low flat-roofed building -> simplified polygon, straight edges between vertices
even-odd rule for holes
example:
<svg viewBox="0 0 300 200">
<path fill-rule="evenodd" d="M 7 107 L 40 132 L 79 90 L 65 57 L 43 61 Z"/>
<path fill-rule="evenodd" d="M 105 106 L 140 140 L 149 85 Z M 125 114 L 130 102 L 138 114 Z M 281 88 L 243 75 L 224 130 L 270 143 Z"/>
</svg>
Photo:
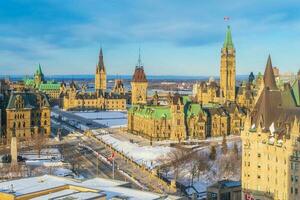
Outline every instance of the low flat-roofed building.
<svg viewBox="0 0 300 200">
<path fill-rule="evenodd" d="M 240 181 L 222 180 L 212 185 L 207 188 L 207 200 L 240 200 L 241 198 L 241 185 Z"/>
<path fill-rule="evenodd" d="M 179 197 L 165 195 L 129 188 L 131 183 L 116 180 L 97 178 L 82 180 L 73 179 L 48 175 L 26 178 L 2 182 L 0 184 L 0 200 L 24 200 L 31 199 L 35 200 L 58 199 L 78 199 L 82 200 L 93 199 L 123 199 L 152 200 L 162 198 L 172 200 L 183 199 Z"/>
</svg>

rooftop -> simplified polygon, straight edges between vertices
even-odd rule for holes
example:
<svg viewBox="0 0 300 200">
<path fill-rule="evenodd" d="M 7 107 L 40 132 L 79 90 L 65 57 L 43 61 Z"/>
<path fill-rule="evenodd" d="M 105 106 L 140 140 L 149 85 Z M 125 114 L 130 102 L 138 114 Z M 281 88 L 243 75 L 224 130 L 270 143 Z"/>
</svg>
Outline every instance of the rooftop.
<svg viewBox="0 0 300 200">
<path fill-rule="evenodd" d="M 111 199 L 115 197 L 126 197 L 126 199 L 148 200 L 157 199 L 161 197 L 161 195 L 156 193 L 148 192 L 127 188 L 128 183 L 126 182 L 108 179 L 99 178 L 95 178 L 81 181 L 79 180 L 67 178 L 48 175 L 43 176 L 26 178 L 15 180 L 3 182 L 0 183 L 0 198 L 9 195 L 13 199 L 25 197 L 32 199 L 38 200 L 49 199 L 49 198 L 62 199 L 68 198 L 75 199 L 89 199 L 99 197 L 106 197 L 106 199 Z M 164 199 L 178 199 L 180 197 L 170 196 Z"/>
</svg>

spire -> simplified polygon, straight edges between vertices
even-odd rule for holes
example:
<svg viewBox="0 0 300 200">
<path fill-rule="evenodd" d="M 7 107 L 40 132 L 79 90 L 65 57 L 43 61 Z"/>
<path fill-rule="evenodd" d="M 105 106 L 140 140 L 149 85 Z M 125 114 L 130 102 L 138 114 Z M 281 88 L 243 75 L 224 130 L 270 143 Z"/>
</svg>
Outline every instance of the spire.
<svg viewBox="0 0 300 200">
<path fill-rule="evenodd" d="M 97 67 L 97 69 L 101 70 L 101 69 L 105 70 L 104 62 L 103 57 L 103 53 L 102 48 L 100 48 L 99 59 Z"/>
<path fill-rule="evenodd" d="M 143 65 L 141 59 L 141 52 L 139 47 L 139 51 L 138 64 L 137 62 L 136 68 L 143 68 Z"/>
<path fill-rule="evenodd" d="M 38 67 L 36 71 L 36 74 L 41 75 L 42 73 L 42 71 L 40 63 L 39 62 Z"/>
<path fill-rule="evenodd" d="M 228 24 L 227 29 L 226 35 L 224 43 L 223 48 L 234 48 L 233 42 L 232 40 L 231 29 L 229 25 Z"/>
<path fill-rule="evenodd" d="M 271 90 L 276 90 L 278 89 L 276 84 L 274 75 L 273 70 L 271 59 L 270 55 L 269 54 L 264 74 L 264 82 L 265 88 L 269 88 Z"/>
</svg>

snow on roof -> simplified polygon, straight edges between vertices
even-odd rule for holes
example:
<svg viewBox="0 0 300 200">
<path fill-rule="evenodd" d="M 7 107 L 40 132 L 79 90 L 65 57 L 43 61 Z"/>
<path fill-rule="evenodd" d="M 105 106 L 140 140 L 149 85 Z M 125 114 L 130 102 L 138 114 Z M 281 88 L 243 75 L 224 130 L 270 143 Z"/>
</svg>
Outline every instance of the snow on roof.
<svg viewBox="0 0 300 200">
<path fill-rule="evenodd" d="M 82 187 L 98 191 L 96 192 L 80 192 L 71 188 L 53 192 L 47 195 L 43 195 L 35 198 L 35 200 L 50 199 L 48 198 L 59 197 L 65 195 L 65 197 L 73 197 L 79 199 L 84 199 L 80 197 L 82 197 L 86 200 L 89 195 L 91 197 L 95 195 L 105 194 L 107 199 L 110 199 L 117 196 L 128 197 L 128 199 L 147 200 L 158 199 L 162 195 L 154 193 L 123 187 L 129 183 L 121 181 L 99 178 L 97 178 L 81 181 L 74 179 L 67 178 L 48 175 L 44 175 L 44 176 L 25 178 L 10 181 L 0 182 L 0 193 L 8 193 L 13 190 L 15 196 L 21 196 L 27 194 L 58 187 L 69 185 Z M 165 199 L 178 199 L 180 197 L 170 196 Z"/>
<path fill-rule="evenodd" d="M 71 189 L 68 189 L 52 193 L 35 198 L 31 199 L 33 200 L 37 200 L 54 199 L 60 200 L 67 199 L 93 199 L 98 197 L 102 197 L 106 194 L 102 193 L 86 192 L 79 192 L 75 190 Z"/>
</svg>

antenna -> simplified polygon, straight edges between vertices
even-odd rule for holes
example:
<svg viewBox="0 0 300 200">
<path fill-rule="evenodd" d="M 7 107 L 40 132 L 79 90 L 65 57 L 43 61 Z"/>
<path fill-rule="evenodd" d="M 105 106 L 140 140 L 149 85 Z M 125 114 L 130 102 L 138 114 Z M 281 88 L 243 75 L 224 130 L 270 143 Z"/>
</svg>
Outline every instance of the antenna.
<svg viewBox="0 0 300 200">
<path fill-rule="evenodd" d="M 138 60 L 137 67 L 142 68 L 143 68 L 143 67 L 141 59 L 141 50 L 139 46 L 139 55 Z"/>
</svg>

